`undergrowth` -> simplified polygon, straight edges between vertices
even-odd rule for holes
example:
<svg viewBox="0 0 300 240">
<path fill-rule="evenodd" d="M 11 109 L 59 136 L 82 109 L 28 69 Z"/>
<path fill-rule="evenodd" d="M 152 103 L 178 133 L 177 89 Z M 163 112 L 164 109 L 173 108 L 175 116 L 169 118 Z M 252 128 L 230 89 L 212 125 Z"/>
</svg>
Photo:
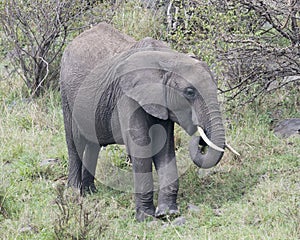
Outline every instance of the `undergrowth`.
<svg viewBox="0 0 300 240">
<path fill-rule="evenodd" d="M 217 167 L 207 170 L 198 169 L 190 161 L 187 148 L 188 137 L 177 125 L 175 139 L 177 146 L 178 165 L 181 172 L 180 189 L 178 200 L 181 213 L 186 219 L 186 225 L 176 226 L 169 220 L 150 223 L 137 223 L 134 218 L 134 199 L 129 189 L 110 188 L 102 178 L 109 168 L 102 170 L 106 163 L 131 176 L 131 167 L 123 148 L 119 146 L 110 146 L 103 150 L 98 168 L 100 176 L 97 181 L 98 193 L 82 198 L 66 187 L 67 165 L 67 154 L 59 92 L 50 92 L 38 99 L 27 99 L 22 94 L 22 84 L 13 85 L 9 82 L 1 82 L 0 138 L 1 142 L 0 166 L 1 170 L 0 201 L 0 234 L 3 239 L 224 239 L 224 235 L 229 239 L 298 239 L 300 234 L 299 219 L 299 189 L 300 159 L 299 138 L 295 137 L 284 139 L 277 138 L 272 131 L 272 126 L 281 119 L 292 117 L 299 117 L 299 99 L 294 96 L 287 97 L 283 104 L 279 95 L 274 95 L 272 99 L 265 99 L 262 104 L 258 103 L 229 112 L 224 112 L 224 121 L 227 131 L 227 141 L 240 152 L 241 157 L 236 157 L 227 151 Z M 198 211 L 188 210 L 191 204 L 199 207 Z"/>
<path fill-rule="evenodd" d="M 296 89 L 278 91 L 272 95 L 258 98 L 251 104 L 242 107 L 235 101 L 222 104 L 227 140 L 242 156 L 238 158 L 226 151 L 222 160 L 218 166 L 208 170 L 198 169 L 190 160 L 187 145 L 190 138 L 177 125 L 175 131 L 176 152 L 180 175 L 180 188 L 178 199 L 181 214 L 186 218 L 186 224 L 177 227 L 171 220 L 137 223 L 135 219 L 134 198 L 129 187 L 132 183 L 131 166 L 127 158 L 124 148 L 116 145 L 107 147 L 101 152 L 97 169 L 97 193 L 82 198 L 73 190 L 66 188 L 68 162 L 59 92 L 50 91 L 40 98 L 29 99 L 23 83 L 13 74 L 0 83 L 0 232 L 1 239 L 162 239 L 300 239 L 300 205 L 299 186 L 300 164 L 300 138 L 296 136 L 286 139 L 281 139 L 275 136 L 272 129 L 282 119 L 296 117 L 300 117 L 300 99 Z M 142 9 L 140 5 L 128 4 L 120 12 L 116 12 L 113 21 L 116 27 L 139 39 L 147 35 L 161 39 L 161 21 Z M 0 74 L 3 67 L 0 62 Z M 113 183 L 115 188 L 108 187 Z M 191 210 L 191 205 L 197 209 Z"/>
</svg>

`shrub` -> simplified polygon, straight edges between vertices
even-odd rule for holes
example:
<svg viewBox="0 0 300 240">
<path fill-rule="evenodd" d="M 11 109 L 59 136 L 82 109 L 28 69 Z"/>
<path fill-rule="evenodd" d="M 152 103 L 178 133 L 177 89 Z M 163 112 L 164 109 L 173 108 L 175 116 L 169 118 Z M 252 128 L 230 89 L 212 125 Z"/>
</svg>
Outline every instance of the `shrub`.
<svg viewBox="0 0 300 240">
<path fill-rule="evenodd" d="M 299 31 L 300 23 L 299 19 L 300 9 L 300 4 L 296 1 L 265 0 L 261 1 L 233 0 L 229 1 L 209 0 L 200 1 L 187 0 L 179 1 L 169 1 L 166 13 L 166 20 L 168 27 L 167 39 L 174 48 L 187 53 L 191 53 L 206 61 L 215 72 L 220 81 L 220 90 L 225 101 L 236 99 L 239 106 L 252 102 L 259 96 L 263 96 L 278 89 L 285 88 L 288 84 L 294 88 L 299 88 L 300 76 L 300 38 Z"/>
<path fill-rule="evenodd" d="M 59 68 L 59 61 L 65 45 L 68 39 L 74 32 L 82 29 L 92 22 L 92 19 L 87 20 L 83 17 L 95 6 L 100 5 L 99 1 L 72 0 L 68 1 L 64 0 L 49 0 L 45 1 L 39 0 L 37 1 L 29 0 L 24 1 L 8 0 L 1 5 L 0 20 L 3 32 L 5 36 L 2 42 L 4 49 L 7 49 L 7 54 L 15 68 L 25 82 L 28 89 L 32 96 L 39 96 L 43 91 L 51 86 L 57 87 Z M 105 0 L 101 5 L 103 10 L 99 12 L 97 17 L 101 16 L 105 16 L 106 6 Z M 98 21 L 102 20 L 99 17 Z"/>
</svg>

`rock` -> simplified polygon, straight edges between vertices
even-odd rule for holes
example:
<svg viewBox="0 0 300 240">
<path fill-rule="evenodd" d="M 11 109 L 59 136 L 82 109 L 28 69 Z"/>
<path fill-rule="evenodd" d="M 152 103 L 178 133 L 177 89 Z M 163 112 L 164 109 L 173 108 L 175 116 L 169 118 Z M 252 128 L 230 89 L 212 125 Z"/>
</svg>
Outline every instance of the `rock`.
<svg viewBox="0 0 300 240">
<path fill-rule="evenodd" d="M 293 135 L 300 135 L 300 118 L 290 118 L 292 119 L 287 119 L 280 122 L 277 125 L 274 129 L 274 132 L 276 136 L 283 138 L 287 138 Z"/>
<path fill-rule="evenodd" d="M 161 228 L 163 229 L 167 229 L 169 226 L 169 224 L 168 223 L 164 223 Z"/>
<path fill-rule="evenodd" d="M 151 228 L 155 228 L 161 225 L 162 224 L 160 220 L 156 218 L 152 218 L 154 219 L 150 221 L 148 223 L 147 221 L 147 226 Z"/>
<path fill-rule="evenodd" d="M 214 209 L 213 211 L 216 217 L 217 216 L 222 216 L 223 215 L 223 211 L 220 209 Z"/>
<path fill-rule="evenodd" d="M 179 217 L 177 218 L 172 221 L 172 225 L 177 226 L 181 226 L 185 224 L 186 222 L 186 221 L 185 217 Z"/>
<path fill-rule="evenodd" d="M 40 164 L 40 166 L 53 165 L 59 163 L 59 159 L 57 158 L 53 159 L 47 159 L 43 160 Z"/>
<path fill-rule="evenodd" d="M 187 207 L 187 209 L 191 212 L 195 212 L 196 213 L 200 212 L 200 208 L 197 206 L 189 203 Z"/>
<path fill-rule="evenodd" d="M 19 229 L 19 233 L 25 233 L 32 232 L 37 233 L 38 232 L 36 227 L 29 225 L 25 226 L 23 226 Z"/>
<path fill-rule="evenodd" d="M 294 75 L 292 76 L 287 76 L 279 78 L 278 79 L 271 82 L 270 83 L 267 88 L 267 91 L 271 91 L 275 89 L 280 88 L 280 87 L 290 83 L 300 81 L 300 75 Z"/>
<path fill-rule="evenodd" d="M 215 172 L 211 169 L 200 169 L 202 168 L 198 169 L 198 176 L 199 178 L 203 178 L 207 176 L 211 175 Z"/>
</svg>

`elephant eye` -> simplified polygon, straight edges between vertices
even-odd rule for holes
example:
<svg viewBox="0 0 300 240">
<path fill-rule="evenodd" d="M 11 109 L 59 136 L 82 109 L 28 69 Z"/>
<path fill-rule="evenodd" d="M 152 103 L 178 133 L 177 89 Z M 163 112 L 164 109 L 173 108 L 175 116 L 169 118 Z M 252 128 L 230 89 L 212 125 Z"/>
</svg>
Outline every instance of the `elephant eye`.
<svg viewBox="0 0 300 240">
<path fill-rule="evenodd" d="M 185 87 L 184 94 L 188 99 L 194 99 L 196 96 L 196 89 L 192 87 L 187 87 L 186 89 Z"/>
</svg>

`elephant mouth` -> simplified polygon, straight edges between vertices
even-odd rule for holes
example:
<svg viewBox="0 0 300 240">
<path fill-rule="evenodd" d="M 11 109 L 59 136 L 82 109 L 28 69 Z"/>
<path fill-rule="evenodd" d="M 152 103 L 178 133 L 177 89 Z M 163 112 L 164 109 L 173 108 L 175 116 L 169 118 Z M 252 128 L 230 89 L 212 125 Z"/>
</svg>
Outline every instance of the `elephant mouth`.
<svg viewBox="0 0 300 240">
<path fill-rule="evenodd" d="M 198 146 L 199 152 L 203 155 L 205 155 L 206 154 L 208 150 L 208 146 L 206 142 L 204 141 L 202 137 L 199 136 L 198 139 L 199 139 L 198 142 Z"/>
<path fill-rule="evenodd" d="M 200 153 L 204 155 L 205 154 L 207 153 L 208 149 L 208 147 L 210 147 L 215 150 L 220 152 L 224 152 L 224 149 L 219 147 L 210 140 L 206 135 L 204 131 L 201 127 L 198 126 L 197 128 L 199 135 L 200 133 L 199 141 L 199 145 L 198 145 Z M 227 143 L 225 141 L 225 148 L 226 148 L 233 153 L 238 156 L 240 156 L 240 154 L 232 147 Z"/>
<path fill-rule="evenodd" d="M 215 150 L 220 152 L 224 152 L 224 149 L 223 149 L 219 147 L 211 141 L 209 139 L 206 135 L 204 131 L 201 127 L 198 126 L 197 129 L 198 129 L 198 133 L 200 134 L 199 146 L 201 151 L 201 153 L 205 154 L 206 150 L 207 150 L 208 146 Z"/>
<path fill-rule="evenodd" d="M 227 148 L 231 151 L 238 155 L 239 155 L 231 146 L 227 144 L 225 140 L 223 134 L 221 137 L 217 138 L 213 135 L 210 140 L 209 138 L 201 127 L 197 127 L 200 136 L 194 136 L 191 140 L 189 146 L 189 150 L 191 158 L 195 164 L 199 167 L 204 168 L 210 168 L 214 166 L 219 162 L 222 157 L 224 153 L 225 148 Z M 217 140 L 216 142 L 219 146 L 217 146 L 214 142 L 212 141 Z"/>
</svg>

